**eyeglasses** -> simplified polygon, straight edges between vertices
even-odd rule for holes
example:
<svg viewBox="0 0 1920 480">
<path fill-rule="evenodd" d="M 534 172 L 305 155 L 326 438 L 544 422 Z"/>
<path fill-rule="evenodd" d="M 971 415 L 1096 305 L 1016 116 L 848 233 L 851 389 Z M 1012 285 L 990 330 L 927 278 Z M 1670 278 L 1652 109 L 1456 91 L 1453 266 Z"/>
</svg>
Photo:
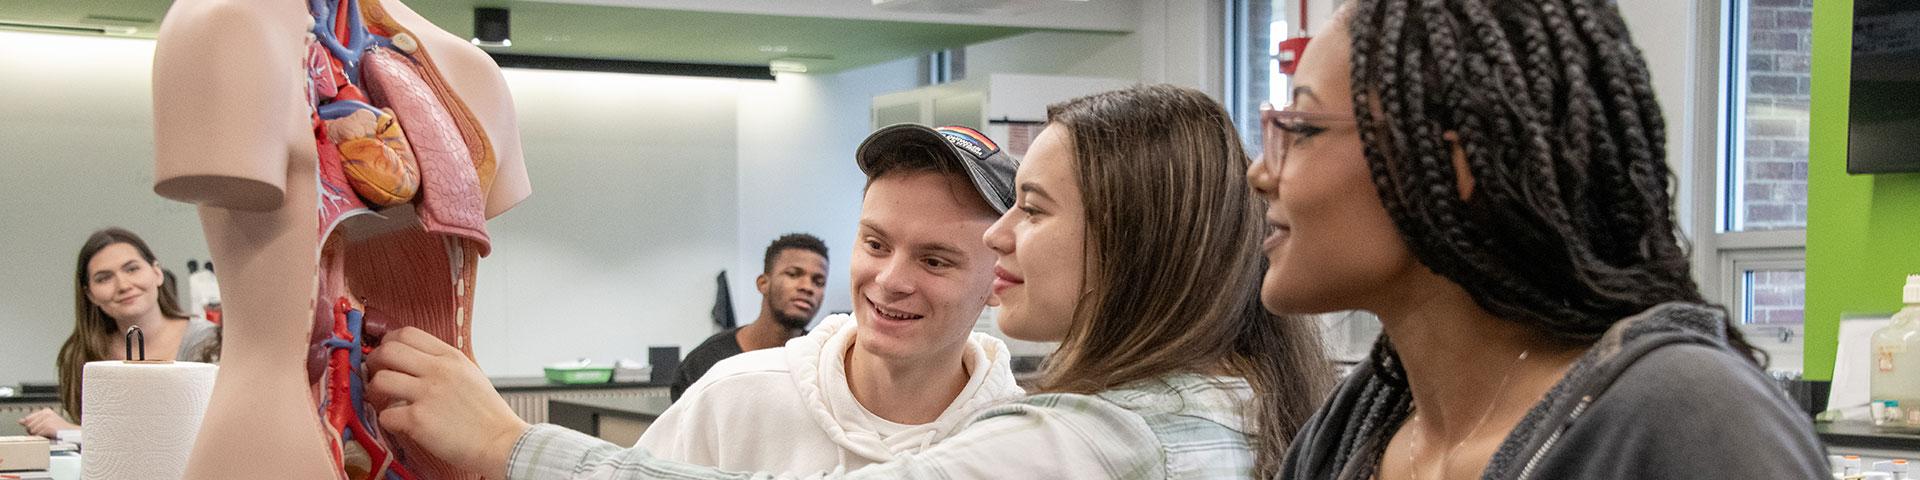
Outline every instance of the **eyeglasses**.
<svg viewBox="0 0 1920 480">
<path fill-rule="evenodd" d="M 1278 175 L 1284 165 L 1291 147 L 1299 139 L 1317 134 L 1329 129 L 1329 125 L 1358 125 L 1354 116 L 1326 113 L 1308 112 L 1278 109 L 1270 103 L 1263 103 L 1260 108 L 1262 124 L 1262 144 L 1264 152 L 1260 163 L 1269 174 Z"/>
</svg>

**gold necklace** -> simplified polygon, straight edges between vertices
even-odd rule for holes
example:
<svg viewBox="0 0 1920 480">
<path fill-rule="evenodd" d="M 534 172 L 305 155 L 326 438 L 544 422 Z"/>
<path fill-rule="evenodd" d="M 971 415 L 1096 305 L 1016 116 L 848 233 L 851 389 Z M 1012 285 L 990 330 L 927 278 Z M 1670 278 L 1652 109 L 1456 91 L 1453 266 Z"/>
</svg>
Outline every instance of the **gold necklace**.
<svg viewBox="0 0 1920 480">
<path fill-rule="evenodd" d="M 1441 475 L 1443 479 L 1455 453 L 1468 440 L 1489 420 L 1492 411 L 1496 410 L 1505 393 L 1506 388 L 1514 370 L 1526 361 L 1531 349 L 1521 351 L 1514 364 L 1506 369 L 1496 390 L 1498 394 L 1473 427 L 1452 447 L 1447 449 L 1440 460 Z M 1424 435 L 1422 430 L 1416 429 L 1410 439 L 1407 453 L 1409 478 L 1413 480 L 1419 480 L 1418 473 L 1418 463 L 1415 457 L 1415 453 L 1424 442 Z M 1418 421 L 1419 416 L 1417 412 L 1411 420 Z"/>
</svg>

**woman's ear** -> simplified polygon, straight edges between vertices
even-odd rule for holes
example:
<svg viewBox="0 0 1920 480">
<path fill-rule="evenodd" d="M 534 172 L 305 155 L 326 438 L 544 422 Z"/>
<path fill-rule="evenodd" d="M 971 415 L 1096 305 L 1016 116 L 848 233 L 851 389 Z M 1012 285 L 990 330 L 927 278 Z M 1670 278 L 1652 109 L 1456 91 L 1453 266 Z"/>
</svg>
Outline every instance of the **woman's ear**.
<svg viewBox="0 0 1920 480">
<path fill-rule="evenodd" d="M 1460 198 L 1463 202 L 1470 200 L 1475 187 L 1475 180 L 1472 173 L 1468 167 L 1467 156 L 1457 131 L 1448 130 L 1443 134 L 1443 138 L 1448 141 L 1450 148 L 1452 161 L 1456 175 L 1456 186 L 1459 192 Z"/>
</svg>

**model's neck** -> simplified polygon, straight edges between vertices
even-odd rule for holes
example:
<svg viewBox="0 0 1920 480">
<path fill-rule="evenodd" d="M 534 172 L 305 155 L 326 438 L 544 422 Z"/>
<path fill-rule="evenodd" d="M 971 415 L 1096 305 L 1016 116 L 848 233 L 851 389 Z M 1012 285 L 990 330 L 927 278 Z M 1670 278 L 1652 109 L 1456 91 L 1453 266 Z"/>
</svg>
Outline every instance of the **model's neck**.
<svg viewBox="0 0 1920 480">
<path fill-rule="evenodd" d="M 850 388 L 856 400 L 870 412 L 894 423 L 916 425 L 932 422 L 940 417 L 964 389 L 970 377 L 963 356 L 967 352 L 964 342 L 956 348 L 909 359 L 884 358 L 859 348 L 856 338 L 847 355 L 846 372 Z"/>
</svg>

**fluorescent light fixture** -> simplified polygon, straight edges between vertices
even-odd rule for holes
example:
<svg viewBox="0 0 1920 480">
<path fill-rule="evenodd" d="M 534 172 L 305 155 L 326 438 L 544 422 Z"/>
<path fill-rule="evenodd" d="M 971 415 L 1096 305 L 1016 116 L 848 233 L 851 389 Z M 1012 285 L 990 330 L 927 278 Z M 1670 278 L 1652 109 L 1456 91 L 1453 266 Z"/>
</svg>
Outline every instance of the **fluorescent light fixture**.
<svg viewBox="0 0 1920 480">
<path fill-rule="evenodd" d="M 749 80 L 775 80 L 768 66 L 750 65 L 702 64 L 551 56 L 515 54 L 488 52 L 501 68 L 511 68 L 602 72 L 744 79 Z"/>
<path fill-rule="evenodd" d="M 130 26 L 116 26 L 81 24 L 71 24 L 23 21 L 0 19 L 0 28 L 45 32 L 129 36 L 137 33 L 138 28 Z"/>
<path fill-rule="evenodd" d="M 804 73 L 808 72 L 808 67 L 804 64 L 796 61 L 784 60 L 774 60 L 769 63 L 769 70 L 776 73 Z"/>
</svg>

